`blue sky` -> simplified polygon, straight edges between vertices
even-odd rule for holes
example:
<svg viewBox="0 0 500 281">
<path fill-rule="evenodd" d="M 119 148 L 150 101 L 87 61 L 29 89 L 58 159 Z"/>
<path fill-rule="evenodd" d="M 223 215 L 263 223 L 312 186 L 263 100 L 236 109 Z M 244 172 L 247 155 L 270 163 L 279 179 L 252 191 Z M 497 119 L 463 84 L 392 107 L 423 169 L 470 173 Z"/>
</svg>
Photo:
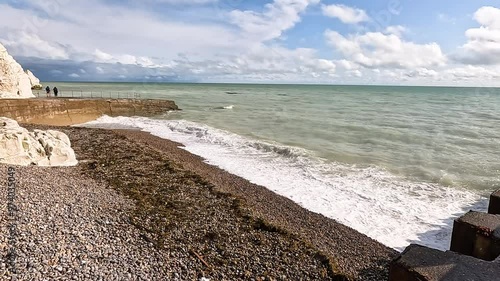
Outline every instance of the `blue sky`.
<svg viewBox="0 0 500 281">
<path fill-rule="evenodd" d="M 59 0 L 0 0 L 0 41 L 23 66 L 30 69 L 43 81 L 87 81 L 208 82 L 291 83 L 430 85 L 500 86 L 500 1 L 466 0 L 453 1 L 407 0 L 362 1 L 300 0 L 249 1 L 237 0 L 95 0 L 81 1 Z"/>
</svg>

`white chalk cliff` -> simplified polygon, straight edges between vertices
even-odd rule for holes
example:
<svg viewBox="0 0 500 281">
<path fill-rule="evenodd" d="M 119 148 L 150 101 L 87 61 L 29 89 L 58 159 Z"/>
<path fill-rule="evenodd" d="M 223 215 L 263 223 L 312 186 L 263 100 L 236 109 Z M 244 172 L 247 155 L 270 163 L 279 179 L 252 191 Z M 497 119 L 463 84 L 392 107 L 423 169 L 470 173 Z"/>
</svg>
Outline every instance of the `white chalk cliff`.
<svg viewBox="0 0 500 281">
<path fill-rule="evenodd" d="M 31 98 L 35 97 L 32 92 L 32 83 L 28 74 L 26 74 L 20 64 L 15 61 L 13 57 L 9 55 L 5 47 L 0 43 L 0 98 Z M 39 79 L 34 79 L 34 83 L 37 80 Z"/>
<path fill-rule="evenodd" d="M 34 130 L 34 132 L 29 132 L 26 128 L 20 127 L 16 121 L 5 117 L 0 117 L 0 163 L 25 166 L 29 165 L 50 166 L 73 166 L 78 164 L 74 151 L 71 147 L 70 141 L 67 135 L 61 132 L 52 130 L 43 131 L 39 130 Z"/>
<path fill-rule="evenodd" d="M 36 77 L 35 76 L 30 70 L 26 70 L 26 74 L 27 74 L 30 80 L 31 85 L 31 89 L 37 88 L 40 89 L 42 88 L 42 86 L 39 79 Z"/>
</svg>

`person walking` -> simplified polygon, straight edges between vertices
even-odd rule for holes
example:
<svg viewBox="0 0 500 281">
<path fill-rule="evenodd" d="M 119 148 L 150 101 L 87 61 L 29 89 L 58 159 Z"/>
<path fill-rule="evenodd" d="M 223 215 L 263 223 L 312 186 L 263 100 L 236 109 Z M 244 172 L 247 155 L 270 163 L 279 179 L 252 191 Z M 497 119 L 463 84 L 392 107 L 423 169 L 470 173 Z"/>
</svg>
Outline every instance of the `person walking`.
<svg viewBox="0 0 500 281">
<path fill-rule="evenodd" d="M 54 87 L 53 90 L 55 98 L 56 97 L 58 96 L 58 91 L 57 87 Z"/>
<path fill-rule="evenodd" d="M 45 90 L 46 90 L 47 97 L 50 97 L 50 92 L 51 90 L 49 86 L 47 86 Z"/>
</svg>

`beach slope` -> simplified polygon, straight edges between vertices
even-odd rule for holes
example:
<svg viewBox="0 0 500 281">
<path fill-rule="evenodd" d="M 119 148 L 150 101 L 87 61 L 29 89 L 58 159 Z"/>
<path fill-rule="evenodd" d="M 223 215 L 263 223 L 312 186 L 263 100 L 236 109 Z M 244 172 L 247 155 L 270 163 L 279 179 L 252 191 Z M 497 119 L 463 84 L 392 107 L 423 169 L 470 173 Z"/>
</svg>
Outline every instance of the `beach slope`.
<svg viewBox="0 0 500 281">
<path fill-rule="evenodd" d="M 199 157 L 179 148 L 180 144 L 137 131 L 113 131 L 96 129 L 57 127 L 70 137 L 80 164 L 74 167 L 44 169 L 37 167 L 17 168 L 17 232 L 14 240 L 9 230 L 12 220 L 4 209 L 1 214 L 2 238 L 1 254 L 6 259 L 14 249 L 17 253 L 16 262 L 4 264 L 0 271 L 0 276 L 11 276 L 16 269 L 18 279 L 78 276 L 77 280 L 88 280 L 101 277 L 105 280 L 127 279 L 148 280 L 198 280 L 203 277 L 213 280 L 386 280 L 387 267 L 396 252 L 358 232 L 323 216 L 307 211 L 292 201 L 206 163 Z M 5 203 L 6 194 L 2 194 L 0 203 Z M 2 165 L 2 172 L 6 174 L 7 167 Z"/>
</svg>

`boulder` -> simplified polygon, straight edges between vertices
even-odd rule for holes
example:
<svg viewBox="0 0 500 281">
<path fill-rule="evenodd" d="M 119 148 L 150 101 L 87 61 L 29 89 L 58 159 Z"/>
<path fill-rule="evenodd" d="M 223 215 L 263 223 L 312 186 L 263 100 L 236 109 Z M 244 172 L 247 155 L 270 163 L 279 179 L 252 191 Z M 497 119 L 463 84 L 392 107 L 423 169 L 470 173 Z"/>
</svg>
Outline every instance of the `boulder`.
<svg viewBox="0 0 500 281">
<path fill-rule="evenodd" d="M 17 63 L 11 55 L 9 55 L 5 47 L 0 43 L 0 98 L 31 98 L 35 97 L 33 94 L 31 89 L 32 85 L 29 75 L 25 73 L 23 69 L 19 63 Z"/>
<path fill-rule="evenodd" d="M 26 74 L 27 74 L 30 80 L 31 85 L 31 89 L 41 90 L 42 88 L 42 86 L 39 79 L 35 76 L 34 75 L 30 70 L 26 70 Z"/>
<path fill-rule="evenodd" d="M 30 132 L 26 129 L 19 126 L 17 122 L 8 118 L 0 117 L 0 163 L 25 166 L 29 165 L 50 166 L 75 166 L 78 162 L 67 135 L 61 132 L 52 130 L 45 131 L 39 130 L 34 130 L 34 132 Z"/>
</svg>

